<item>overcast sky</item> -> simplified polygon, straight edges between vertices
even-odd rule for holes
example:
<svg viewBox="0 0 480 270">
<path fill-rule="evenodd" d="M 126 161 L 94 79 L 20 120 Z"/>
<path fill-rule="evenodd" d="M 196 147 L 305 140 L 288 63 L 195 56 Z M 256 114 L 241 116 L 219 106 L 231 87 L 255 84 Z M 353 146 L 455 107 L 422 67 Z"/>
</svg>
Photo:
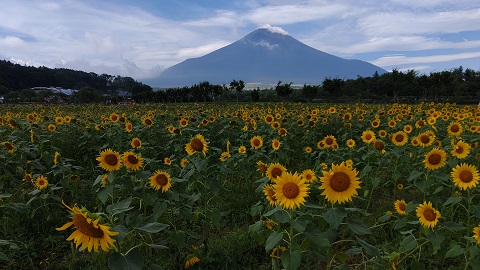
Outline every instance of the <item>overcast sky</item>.
<svg viewBox="0 0 480 270">
<path fill-rule="evenodd" d="M 364 60 L 388 70 L 395 68 L 401 70 L 414 69 L 422 73 L 447 70 L 461 66 L 480 71 L 480 1 L 476 0 L 368 0 L 364 1 L 352 0 L 329 1 L 313 0 L 298 1 L 272 0 L 166 0 L 159 1 L 141 0 L 113 0 L 109 1 L 85 0 L 0 0 L 0 58 L 17 63 L 36 66 L 61 67 L 115 75 L 130 76 L 138 80 L 158 74 L 161 70 L 189 58 L 201 56 L 232 43 L 258 28 L 267 24 L 284 30 L 291 36 L 312 47 L 343 58 Z"/>
</svg>

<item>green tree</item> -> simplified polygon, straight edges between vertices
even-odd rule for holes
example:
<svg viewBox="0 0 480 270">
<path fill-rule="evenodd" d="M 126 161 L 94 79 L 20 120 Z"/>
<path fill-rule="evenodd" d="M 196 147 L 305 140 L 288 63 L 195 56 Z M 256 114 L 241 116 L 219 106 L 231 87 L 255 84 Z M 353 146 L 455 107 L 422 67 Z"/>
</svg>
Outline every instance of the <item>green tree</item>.
<svg viewBox="0 0 480 270">
<path fill-rule="evenodd" d="M 275 90 L 277 94 L 277 96 L 281 97 L 285 99 L 292 94 L 293 90 L 291 86 L 293 82 L 287 83 L 282 84 L 282 81 L 278 81 L 277 86 L 276 84 Z"/>
<path fill-rule="evenodd" d="M 245 87 L 245 82 L 241 80 L 238 81 L 234 80 L 230 83 L 230 88 L 235 91 L 236 91 L 237 95 L 237 101 L 238 103 L 238 99 L 241 92 Z"/>
<path fill-rule="evenodd" d="M 101 100 L 101 96 L 100 95 L 96 89 L 91 87 L 86 87 L 82 88 L 73 94 L 73 99 L 78 102 L 83 103 L 90 103 L 97 102 Z"/>
</svg>

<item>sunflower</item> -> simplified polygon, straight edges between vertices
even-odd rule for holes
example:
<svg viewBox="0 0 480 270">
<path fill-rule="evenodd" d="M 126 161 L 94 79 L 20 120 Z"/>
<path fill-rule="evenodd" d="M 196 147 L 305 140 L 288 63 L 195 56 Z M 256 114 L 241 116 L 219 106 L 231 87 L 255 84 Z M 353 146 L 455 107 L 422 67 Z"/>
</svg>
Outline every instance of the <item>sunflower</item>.
<svg viewBox="0 0 480 270">
<path fill-rule="evenodd" d="M 436 148 L 434 148 L 428 152 L 425 156 L 425 158 L 423 162 L 425 163 L 425 167 L 431 170 L 435 170 L 440 168 L 444 166 L 446 163 L 447 154 L 444 150 Z"/>
<path fill-rule="evenodd" d="M 193 256 L 189 258 L 188 258 L 185 263 L 184 265 L 184 269 L 187 269 L 191 267 L 197 263 L 201 261 L 200 260 L 197 256 Z"/>
<path fill-rule="evenodd" d="M 15 147 L 12 143 L 8 141 L 5 141 L 0 144 L 3 145 L 6 149 L 8 152 L 9 153 L 14 153 L 15 151 Z"/>
<path fill-rule="evenodd" d="M 131 147 L 135 149 L 140 149 L 142 145 L 142 143 L 140 139 L 136 137 L 132 139 L 130 143 Z"/>
<path fill-rule="evenodd" d="M 150 182 L 150 186 L 154 188 L 156 190 L 162 189 L 162 192 L 165 192 L 169 190 L 171 186 L 171 178 L 169 174 L 169 173 L 163 171 L 157 170 L 153 176 L 149 177 Z"/>
<path fill-rule="evenodd" d="M 374 148 L 379 151 L 381 151 L 385 149 L 385 145 L 383 141 L 379 140 L 375 140 L 373 146 L 374 144 Z"/>
<path fill-rule="evenodd" d="M 49 124 L 48 127 L 47 127 L 50 132 L 54 132 L 56 130 L 56 126 L 53 124 Z"/>
<path fill-rule="evenodd" d="M 58 116 L 56 117 L 55 118 L 55 122 L 60 125 L 63 124 L 63 118 L 59 116 Z"/>
<path fill-rule="evenodd" d="M 286 168 L 278 163 L 273 163 L 269 165 L 267 169 L 267 178 L 274 182 L 276 181 L 276 179 L 284 173 L 286 172 Z"/>
<path fill-rule="evenodd" d="M 381 131 L 380 129 L 378 133 L 379 137 L 384 138 L 388 135 L 388 132 L 386 130 L 382 129 Z"/>
<path fill-rule="evenodd" d="M 402 215 L 406 215 L 406 204 L 405 200 L 396 200 L 394 203 L 394 207 L 398 214 Z"/>
<path fill-rule="evenodd" d="M 38 176 L 35 180 L 35 185 L 38 189 L 42 190 L 40 189 L 45 189 L 48 185 L 48 179 L 47 181 L 46 177 L 42 176 Z"/>
<path fill-rule="evenodd" d="M 278 139 L 273 139 L 272 142 L 272 146 L 273 150 L 277 151 L 278 150 L 279 150 L 281 143 Z"/>
<path fill-rule="evenodd" d="M 183 169 L 189 162 L 189 160 L 184 158 L 184 159 L 181 160 L 180 164 Z"/>
<path fill-rule="evenodd" d="M 116 240 L 110 237 L 118 234 L 118 232 L 110 231 L 110 227 L 100 223 L 101 221 L 97 216 L 92 214 L 84 208 L 78 208 L 75 204 L 72 209 L 63 202 L 61 203 L 71 211 L 72 220 L 61 227 L 56 229 L 58 232 L 66 229 L 73 225 L 76 230 L 65 240 L 69 241 L 73 240 L 77 248 L 81 243 L 81 249 L 84 250 L 99 252 L 99 246 L 104 252 L 114 248 L 114 244 Z"/>
<path fill-rule="evenodd" d="M 305 151 L 308 155 L 309 154 L 314 150 L 309 146 L 306 146 L 308 147 L 305 147 Z"/>
<path fill-rule="evenodd" d="M 339 165 L 332 164 L 332 168 L 328 171 L 322 171 L 323 175 L 319 180 L 323 183 L 319 188 L 324 190 L 321 195 L 325 195 L 328 201 L 332 203 L 343 203 L 349 201 L 351 201 L 353 196 L 358 194 L 356 189 L 360 188 L 360 182 L 358 176 L 357 178 L 358 173 L 356 169 L 352 169 L 345 165 L 345 162 L 343 162 Z"/>
<path fill-rule="evenodd" d="M 431 228 L 435 227 L 441 215 L 439 211 L 432 207 L 432 203 L 430 202 L 428 203 L 424 201 L 424 203 L 419 205 L 416 209 L 416 214 L 419 219 L 421 225 L 427 228 L 429 227 Z"/>
<path fill-rule="evenodd" d="M 262 176 L 266 174 L 268 168 L 266 164 L 260 160 L 257 163 L 257 171 L 260 171 L 262 174 Z"/>
<path fill-rule="evenodd" d="M 397 146 L 401 146 L 405 145 L 408 141 L 408 137 L 406 133 L 403 131 L 397 131 L 391 135 L 391 139 L 393 143 Z"/>
<path fill-rule="evenodd" d="M 304 179 L 306 183 L 310 183 L 315 182 L 316 178 L 317 179 L 314 171 L 310 169 L 306 169 L 308 170 L 304 170 L 301 175 L 302 179 Z"/>
<path fill-rule="evenodd" d="M 370 130 L 367 130 L 363 132 L 361 137 L 364 142 L 369 144 L 370 143 L 374 141 L 376 139 L 375 134 L 374 132 Z"/>
<path fill-rule="evenodd" d="M 115 113 L 111 113 L 109 117 L 109 120 L 114 123 L 117 123 L 118 122 L 120 117 L 119 116 L 118 114 L 114 112 Z"/>
<path fill-rule="evenodd" d="M 460 140 L 454 146 L 453 144 L 453 149 L 451 152 L 451 154 L 459 159 L 461 159 L 465 158 L 469 155 L 471 147 L 470 146 L 470 145 Z"/>
<path fill-rule="evenodd" d="M 184 118 L 180 119 L 179 122 L 180 126 L 185 128 L 186 126 L 187 128 L 189 121 L 188 123 L 188 119 Z"/>
<path fill-rule="evenodd" d="M 406 125 L 403 127 L 403 131 L 408 134 L 412 132 L 413 128 L 411 125 Z"/>
<path fill-rule="evenodd" d="M 355 145 L 355 141 L 352 139 L 348 139 L 346 142 L 346 143 L 349 148 L 353 148 Z"/>
<path fill-rule="evenodd" d="M 267 114 L 264 118 L 265 123 L 269 125 L 273 122 L 275 118 L 274 117 L 273 115 L 269 114 Z"/>
<path fill-rule="evenodd" d="M 250 139 L 250 143 L 252 148 L 257 149 L 261 148 L 263 145 L 263 141 L 262 137 L 258 136 L 255 136 Z"/>
<path fill-rule="evenodd" d="M 447 128 L 448 134 L 448 135 L 453 136 L 459 136 L 463 131 L 462 125 L 458 122 L 454 121 L 456 122 L 451 122 Z"/>
<path fill-rule="evenodd" d="M 421 147 L 426 147 L 432 145 L 435 140 L 435 134 L 431 131 L 427 131 L 422 133 L 417 136 L 418 142 Z"/>
<path fill-rule="evenodd" d="M 225 162 L 227 159 L 231 157 L 231 154 L 227 151 L 223 151 L 225 152 L 222 152 L 220 156 L 220 160 L 221 162 Z"/>
<path fill-rule="evenodd" d="M 26 173 L 23 178 L 22 180 L 23 180 L 27 182 L 33 182 L 33 178 L 31 174 L 27 173 Z"/>
<path fill-rule="evenodd" d="M 164 160 L 164 164 L 167 165 L 171 165 L 172 162 L 170 158 L 169 157 L 165 157 Z"/>
<path fill-rule="evenodd" d="M 476 187 L 480 178 L 480 175 L 476 167 L 473 165 L 463 163 L 458 165 L 452 170 L 451 175 L 453 181 L 456 186 L 463 190 L 472 188 Z"/>
<path fill-rule="evenodd" d="M 204 138 L 201 134 L 197 134 L 194 138 L 192 138 L 190 142 L 185 145 L 185 149 L 188 154 L 188 155 L 192 155 L 196 152 L 200 152 L 204 154 L 202 155 L 206 155 L 206 151 L 208 150 L 208 147 L 206 142 Z"/>
<path fill-rule="evenodd" d="M 140 156 L 135 154 L 135 153 L 128 151 L 127 151 L 123 153 L 123 162 L 125 167 L 132 170 L 136 171 L 140 169 L 140 168 L 143 164 L 143 158 Z"/>
<path fill-rule="evenodd" d="M 309 187 L 301 177 L 296 173 L 293 174 L 286 172 L 276 178 L 276 182 L 273 186 L 275 191 L 275 196 L 278 201 L 279 205 L 286 209 L 292 209 L 299 208 L 301 204 L 305 204 L 305 199 L 309 193 Z"/>
<path fill-rule="evenodd" d="M 53 161 L 54 165 L 58 164 L 58 159 L 60 155 L 60 153 L 56 151 L 54 154 L 54 158 Z"/>
<path fill-rule="evenodd" d="M 480 245 L 480 225 L 478 226 L 473 229 L 473 233 L 474 233 L 473 237 L 477 242 L 478 245 Z"/>
<path fill-rule="evenodd" d="M 125 125 L 125 131 L 129 133 L 133 130 L 133 126 L 131 122 L 126 122 Z"/>
<path fill-rule="evenodd" d="M 275 206 L 278 205 L 278 201 L 279 202 L 276 198 L 275 194 L 275 190 L 272 185 L 268 184 L 263 188 L 263 192 L 266 198 L 271 206 Z"/>
<path fill-rule="evenodd" d="M 147 118 L 143 118 L 142 120 L 142 124 L 147 127 L 149 127 L 153 126 L 154 123 L 153 122 L 151 118 L 145 117 Z"/>
<path fill-rule="evenodd" d="M 100 156 L 95 159 L 100 162 L 99 166 L 104 169 L 108 171 L 113 171 L 121 169 L 122 161 L 119 154 L 119 153 L 110 149 L 106 149 L 101 152 L 100 151 Z"/>
<path fill-rule="evenodd" d="M 108 184 L 108 174 L 104 174 L 101 179 L 101 184 L 104 186 Z"/>
<path fill-rule="evenodd" d="M 404 186 L 402 183 L 399 183 L 396 185 L 398 190 L 403 190 Z"/>
<path fill-rule="evenodd" d="M 246 147 L 242 145 L 242 147 L 241 145 L 238 149 L 238 153 L 242 154 L 246 154 L 246 150 L 247 151 Z"/>
</svg>

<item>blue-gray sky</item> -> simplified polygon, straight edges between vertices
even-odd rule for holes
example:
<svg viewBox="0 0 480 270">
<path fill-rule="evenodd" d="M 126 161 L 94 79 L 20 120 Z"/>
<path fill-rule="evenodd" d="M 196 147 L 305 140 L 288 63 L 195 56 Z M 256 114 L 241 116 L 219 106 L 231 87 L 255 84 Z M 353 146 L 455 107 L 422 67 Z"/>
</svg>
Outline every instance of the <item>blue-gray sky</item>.
<svg viewBox="0 0 480 270">
<path fill-rule="evenodd" d="M 480 71 L 480 0 L 394 0 L 374 1 L 342 0 L 334 1 L 312 0 L 297 1 L 277 0 L 164 0 L 160 1 L 140 0 L 0 0 L 0 58 L 17 63 L 36 66 L 61 67 L 115 75 L 129 76 L 140 79 L 158 74 L 161 70 L 189 58 L 201 56 L 234 42 L 257 28 L 268 25 L 280 28 L 296 39 L 319 50 L 345 58 L 364 60 L 388 70 L 395 68 L 401 70 L 414 69 L 421 73 L 447 70 L 461 66 Z"/>
</svg>

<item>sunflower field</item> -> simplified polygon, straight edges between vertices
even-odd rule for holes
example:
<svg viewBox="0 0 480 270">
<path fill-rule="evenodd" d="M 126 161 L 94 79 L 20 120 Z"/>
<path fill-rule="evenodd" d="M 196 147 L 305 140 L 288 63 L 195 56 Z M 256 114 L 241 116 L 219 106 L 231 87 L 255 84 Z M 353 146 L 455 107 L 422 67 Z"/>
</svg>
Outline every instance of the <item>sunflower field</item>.
<svg viewBox="0 0 480 270">
<path fill-rule="evenodd" d="M 477 107 L 444 103 L 396 104 L 238 103 L 193 103 L 185 104 L 73 105 L 0 105 L 0 269 L 340 269 L 480 269 L 480 173 L 480 111 Z"/>
</svg>

